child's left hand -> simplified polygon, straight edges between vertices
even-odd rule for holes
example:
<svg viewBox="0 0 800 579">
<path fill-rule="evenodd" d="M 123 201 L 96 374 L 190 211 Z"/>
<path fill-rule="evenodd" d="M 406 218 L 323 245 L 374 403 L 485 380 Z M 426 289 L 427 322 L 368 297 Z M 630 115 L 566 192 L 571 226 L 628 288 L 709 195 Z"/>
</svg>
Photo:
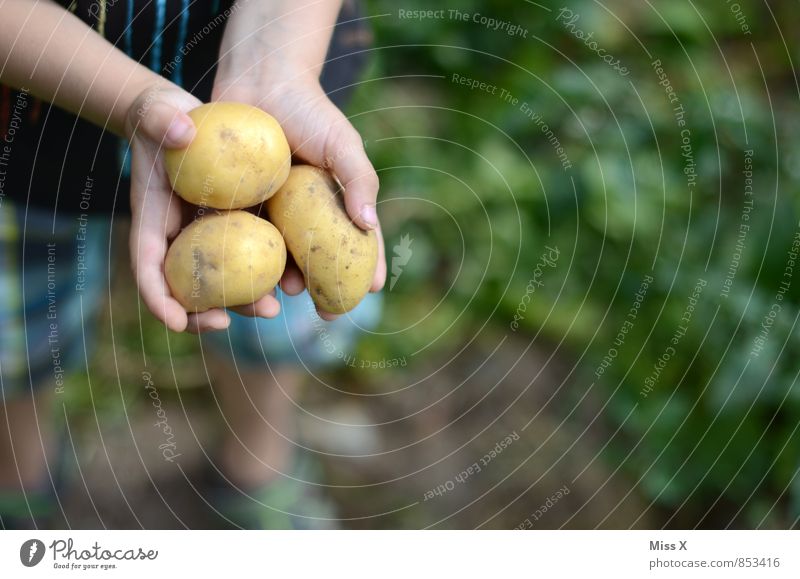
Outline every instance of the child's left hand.
<svg viewBox="0 0 800 579">
<path fill-rule="evenodd" d="M 266 4 L 247 3 L 230 16 L 222 44 L 212 100 L 243 102 L 261 108 L 276 118 L 284 130 L 293 155 L 306 163 L 330 169 L 343 185 L 345 206 L 350 218 L 362 229 L 376 229 L 379 241 L 379 259 L 370 292 L 382 290 L 386 276 L 385 248 L 375 207 L 379 185 L 378 177 L 366 153 L 359 133 L 339 109 L 328 99 L 319 82 L 318 78 L 333 23 L 325 28 L 323 20 L 332 18 L 335 23 L 338 2 L 303 10 L 294 1 L 289 18 L 294 18 L 293 27 L 310 27 L 305 41 L 299 42 L 296 37 L 305 31 L 293 29 L 288 22 L 267 26 L 272 16 L 263 12 L 288 10 L 277 2 Z M 297 267 L 288 267 L 281 281 L 281 289 L 291 296 L 301 293 L 304 288 L 304 280 Z M 290 43 L 280 35 L 288 29 L 295 38 Z M 321 311 L 322 318 L 332 319 L 337 316 Z M 327 8 L 336 8 L 326 13 Z"/>
</svg>

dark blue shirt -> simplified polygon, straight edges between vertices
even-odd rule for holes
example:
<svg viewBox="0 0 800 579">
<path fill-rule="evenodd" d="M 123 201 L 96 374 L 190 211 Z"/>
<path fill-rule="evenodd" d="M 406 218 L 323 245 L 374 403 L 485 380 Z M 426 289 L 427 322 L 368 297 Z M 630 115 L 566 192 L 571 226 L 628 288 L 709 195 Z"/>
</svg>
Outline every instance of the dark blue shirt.
<svg viewBox="0 0 800 579">
<path fill-rule="evenodd" d="M 82 119 L 22 92 L 0 85 L 0 206 L 7 200 L 20 205 L 29 204 L 62 213 L 129 213 L 128 151 L 127 142 Z M 206 103 L 210 98 L 219 46 L 227 19 L 234 7 L 231 0 L 59 0 L 62 4 L 132 58 L 183 87 Z M 351 84 L 362 65 L 366 35 L 350 1 L 346 3 L 339 22 L 349 22 L 337 26 L 328 56 L 332 60 L 323 73 L 323 86 L 329 91 Z M 332 96 L 339 105 L 348 91 L 337 90 Z M 92 183 L 90 197 L 86 194 L 88 180 Z"/>
</svg>

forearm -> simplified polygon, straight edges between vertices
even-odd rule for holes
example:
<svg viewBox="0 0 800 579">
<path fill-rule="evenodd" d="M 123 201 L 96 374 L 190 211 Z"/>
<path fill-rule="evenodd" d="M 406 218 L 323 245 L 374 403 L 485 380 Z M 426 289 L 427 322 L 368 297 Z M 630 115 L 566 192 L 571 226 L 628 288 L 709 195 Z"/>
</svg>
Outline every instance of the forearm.
<svg viewBox="0 0 800 579">
<path fill-rule="evenodd" d="M 0 59 L 3 63 L 0 73 L 0 82 L 18 88 L 26 88 L 34 95 L 57 105 L 119 135 L 124 133 L 125 117 L 134 99 L 150 86 L 160 81 L 169 82 L 128 57 L 70 12 L 48 0 L 5 0 L 2 4 L 2 17 L 0 21 Z"/>
<path fill-rule="evenodd" d="M 274 83 L 276 78 L 289 83 L 319 78 L 341 4 L 341 0 L 244 0 L 234 5 L 225 32 L 220 54 L 218 81 L 231 84 L 266 79 Z"/>
</svg>

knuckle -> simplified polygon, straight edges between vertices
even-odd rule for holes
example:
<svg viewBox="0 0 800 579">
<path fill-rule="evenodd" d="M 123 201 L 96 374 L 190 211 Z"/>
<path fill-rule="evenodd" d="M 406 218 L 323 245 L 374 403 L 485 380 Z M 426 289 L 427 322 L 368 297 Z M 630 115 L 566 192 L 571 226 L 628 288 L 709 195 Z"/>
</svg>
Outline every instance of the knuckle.
<svg viewBox="0 0 800 579">
<path fill-rule="evenodd" d="M 376 172 L 370 167 L 370 171 L 363 177 L 363 181 L 366 187 L 372 192 L 376 193 L 379 189 L 380 185 L 380 181 L 378 176 Z"/>
</svg>

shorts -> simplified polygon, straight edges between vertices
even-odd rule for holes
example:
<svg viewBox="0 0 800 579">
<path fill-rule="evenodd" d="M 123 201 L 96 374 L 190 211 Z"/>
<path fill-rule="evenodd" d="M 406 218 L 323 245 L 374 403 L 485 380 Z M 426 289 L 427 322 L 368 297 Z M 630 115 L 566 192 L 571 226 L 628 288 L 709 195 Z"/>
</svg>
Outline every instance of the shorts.
<svg viewBox="0 0 800 579">
<path fill-rule="evenodd" d="M 111 218 L 103 214 L 53 216 L 53 212 L 31 207 L 17 207 L 6 199 L 0 206 L 0 401 L 45 387 L 59 391 L 69 374 L 86 368 L 90 364 L 98 316 L 111 293 Z M 202 335 L 202 346 L 246 369 L 289 364 L 313 371 L 347 357 L 359 336 L 375 326 L 380 318 L 382 297 L 371 293 L 351 312 L 332 322 L 323 322 L 316 313 L 307 292 L 295 297 L 284 296 L 278 289 L 277 296 L 282 306 L 280 315 L 273 319 L 249 318 L 232 313 L 228 330 Z"/>
</svg>

